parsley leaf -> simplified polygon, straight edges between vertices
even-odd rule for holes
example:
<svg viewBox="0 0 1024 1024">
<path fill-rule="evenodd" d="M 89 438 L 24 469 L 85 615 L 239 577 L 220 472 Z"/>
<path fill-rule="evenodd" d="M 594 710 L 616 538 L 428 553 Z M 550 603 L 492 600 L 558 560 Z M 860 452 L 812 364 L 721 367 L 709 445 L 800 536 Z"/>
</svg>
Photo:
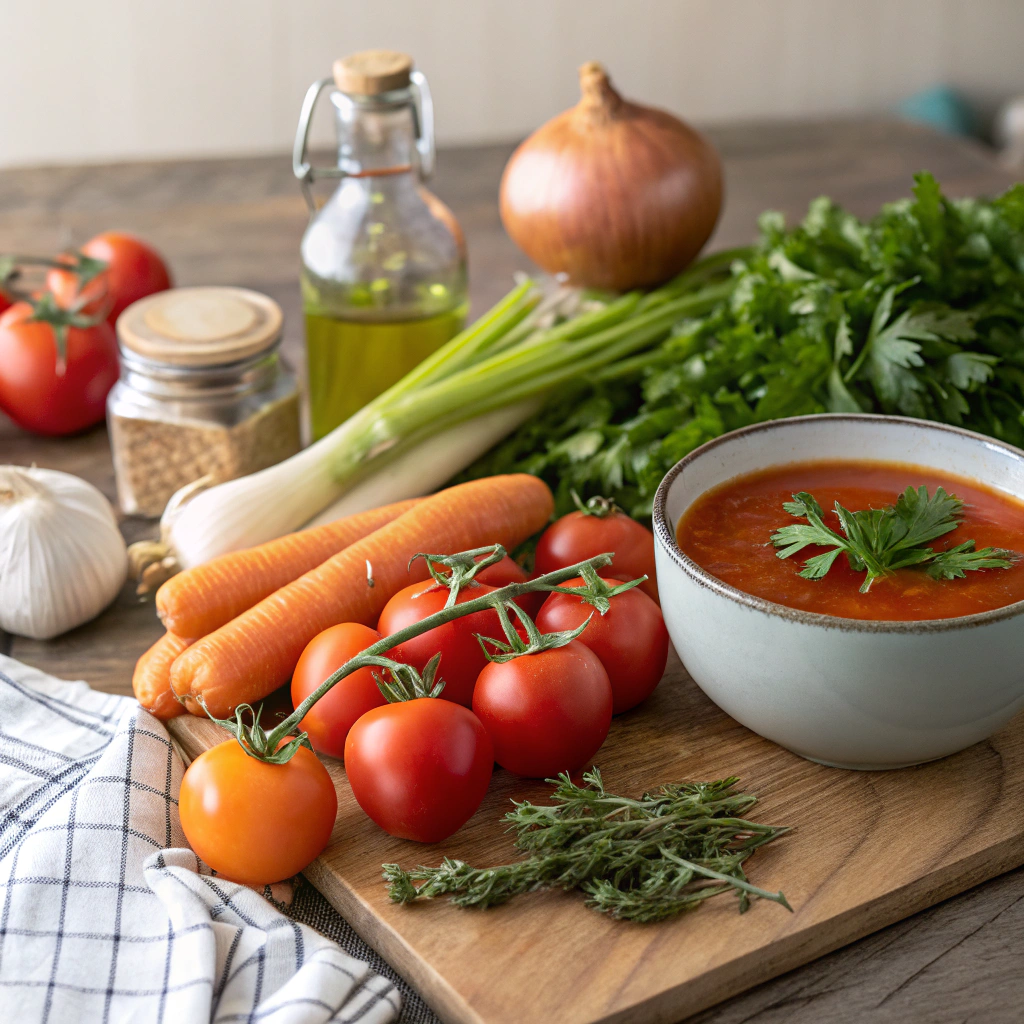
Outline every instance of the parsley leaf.
<svg viewBox="0 0 1024 1024">
<path fill-rule="evenodd" d="M 789 514 L 807 522 L 782 527 L 770 536 L 779 558 L 786 559 L 813 545 L 830 549 L 806 559 L 799 576 L 815 581 L 826 576 L 840 554 L 845 553 L 853 570 L 867 573 L 859 591 L 867 593 L 875 579 L 893 574 L 897 569 L 920 566 L 934 579 L 963 578 L 967 571 L 991 568 L 1009 568 L 1021 557 L 1017 552 L 993 547 L 976 550 L 973 539 L 938 553 L 924 545 L 956 529 L 963 519 L 963 502 L 940 487 L 930 497 L 926 486 L 907 488 L 892 506 L 851 512 L 836 501 L 834 508 L 842 533 L 826 525 L 822 508 L 815 498 L 807 492 L 798 492 L 783 507 Z"/>
</svg>

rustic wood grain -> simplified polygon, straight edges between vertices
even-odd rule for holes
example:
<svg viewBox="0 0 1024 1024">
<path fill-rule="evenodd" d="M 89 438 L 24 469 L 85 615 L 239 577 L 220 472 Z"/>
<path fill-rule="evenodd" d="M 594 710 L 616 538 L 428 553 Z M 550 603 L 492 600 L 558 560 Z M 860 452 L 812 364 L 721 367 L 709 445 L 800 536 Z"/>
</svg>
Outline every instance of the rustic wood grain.
<svg viewBox="0 0 1024 1024">
<path fill-rule="evenodd" d="M 25 250 L 43 253 L 83 241 L 96 231 L 116 227 L 143 233 L 167 254 L 180 284 L 225 283 L 264 289 L 282 304 L 286 317 L 285 352 L 301 367 L 301 330 L 297 281 L 297 247 L 306 217 L 286 155 L 262 158 L 0 171 L 0 251 Z M 1019 951 L 1024 940 L 1024 872 L 1016 871 L 700 1014 L 698 1024 L 807 1024 L 859 1022 L 945 1024 L 1018 1022 L 1024 993 Z M 954 196 L 1001 190 L 1010 182 L 982 147 L 894 121 L 758 122 L 707 131 L 724 156 L 727 204 L 711 247 L 721 248 L 749 241 L 757 213 L 772 206 L 795 220 L 814 196 L 827 193 L 861 215 L 870 215 L 884 202 L 906 194 L 913 171 L 930 168 Z M 527 266 L 502 232 L 496 211 L 497 182 L 510 146 L 441 151 L 434 190 L 454 209 L 468 235 L 472 306 L 479 313 L 504 293 L 514 272 Z M 58 676 L 84 678 L 99 688 L 127 694 L 134 660 L 160 633 L 150 605 L 139 605 L 128 587 L 113 607 L 95 622 L 47 644 L 0 634 L 0 649 Z M 46 440 L 22 433 L 0 415 L 0 461 L 64 469 L 89 479 L 113 498 L 113 480 L 105 431 L 101 428 L 72 439 Z M 154 534 L 150 522 L 128 519 L 122 527 L 129 540 Z M 875 870 L 882 874 L 901 854 L 899 846 L 881 852 Z M 946 833 L 948 801 L 944 799 L 933 814 L 933 826 Z M 768 871 L 753 861 L 756 880 L 770 883 Z M 760 916 L 785 913 L 765 904 L 753 912 Z"/>
<path fill-rule="evenodd" d="M 692 1014 L 1024 862 L 1024 716 L 987 742 L 941 762 L 896 772 L 864 773 L 824 767 L 798 757 L 742 728 L 707 699 L 675 659 L 654 697 L 616 721 L 596 759 L 611 790 L 635 795 L 661 782 L 740 775 L 744 789 L 762 797 L 751 817 L 795 830 L 748 861 L 748 875 L 757 886 L 783 890 L 796 912 L 762 901 L 740 916 L 734 898 L 725 895 L 674 921 L 644 926 L 616 922 L 585 908 L 578 895 L 537 892 L 487 912 L 460 910 L 443 901 L 412 907 L 391 905 L 380 877 L 381 863 L 435 864 L 446 854 L 482 866 L 509 860 L 512 846 L 500 820 L 510 798 L 543 800 L 550 787 L 498 771 L 482 807 L 466 827 L 442 845 L 422 845 L 390 837 L 371 822 L 356 804 L 339 761 L 329 762 L 340 804 L 331 846 L 305 873 L 360 934 L 400 971 L 449 1024 L 656 1024 Z M 179 717 L 170 726 L 183 747 L 192 752 L 225 736 L 211 723 Z"/>
</svg>

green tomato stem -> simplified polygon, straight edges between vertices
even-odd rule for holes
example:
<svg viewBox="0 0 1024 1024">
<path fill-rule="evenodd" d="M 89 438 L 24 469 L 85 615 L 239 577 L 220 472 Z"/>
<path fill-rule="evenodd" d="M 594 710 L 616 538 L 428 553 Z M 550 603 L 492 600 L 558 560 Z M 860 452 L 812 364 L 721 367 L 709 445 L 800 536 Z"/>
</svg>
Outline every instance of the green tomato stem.
<svg viewBox="0 0 1024 1024">
<path fill-rule="evenodd" d="M 604 553 L 525 582 L 511 584 L 473 599 L 449 606 L 378 641 L 347 662 L 326 679 L 286 718 L 268 733 L 263 734 L 257 721 L 247 728 L 240 721 L 213 719 L 233 733 L 249 756 L 270 763 L 284 763 L 294 754 L 303 739 L 302 735 L 278 751 L 278 746 L 298 728 L 302 720 L 319 700 L 340 681 L 361 668 L 374 667 L 407 671 L 408 667 L 383 657 L 388 651 L 430 630 L 464 616 L 491 609 L 505 608 L 523 594 L 557 590 L 559 584 L 573 578 L 588 575 L 611 563 L 613 554 Z M 494 545 L 491 550 L 501 558 L 505 552 L 501 545 Z M 595 607 L 600 607 L 603 595 L 596 592 L 594 596 Z"/>
</svg>

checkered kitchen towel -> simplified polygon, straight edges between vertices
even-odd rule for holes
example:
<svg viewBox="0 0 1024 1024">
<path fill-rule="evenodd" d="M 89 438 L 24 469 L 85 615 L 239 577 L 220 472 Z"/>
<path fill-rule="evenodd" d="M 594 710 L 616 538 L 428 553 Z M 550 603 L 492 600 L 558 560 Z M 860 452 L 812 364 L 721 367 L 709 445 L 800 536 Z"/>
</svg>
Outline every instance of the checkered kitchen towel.
<svg viewBox="0 0 1024 1024">
<path fill-rule="evenodd" d="M 351 1022 L 382 1024 L 396 1020 L 401 1002 L 392 984 L 312 930 L 283 916 L 253 890 L 212 876 L 185 845 L 176 810 L 182 765 L 163 726 L 131 700 L 94 691 L 82 683 L 65 683 L 0 655 L 0 1021 L 39 1022 L 262 1022 L 268 1024 Z"/>
</svg>

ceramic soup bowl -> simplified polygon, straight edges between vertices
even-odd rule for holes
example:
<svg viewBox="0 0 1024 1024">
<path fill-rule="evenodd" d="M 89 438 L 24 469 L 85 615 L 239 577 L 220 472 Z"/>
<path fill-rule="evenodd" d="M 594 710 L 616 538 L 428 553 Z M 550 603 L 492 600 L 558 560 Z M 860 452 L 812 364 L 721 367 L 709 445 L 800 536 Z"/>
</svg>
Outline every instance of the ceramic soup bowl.
<svg viewBox="0 0 1024 1024">
<path fill-rule="evenodd" d="M 674 529 L 691 502 L 710 488 L 753 471 L 801 461 L 865 459 L 913 464 L 959 475 L 1024 500 L 1024 451 L 955 427 L 906 418 L 837 414 L 774 421 L 745 428 L 711 441 L 682 459 L 664 478 L 655 497 L 653 512 L 658 580 L 663 611 L 670 636 L 692 678 L 717 705 L 742 724 L 806 758 L 843 768 L 874 769 L 902 767 L 949 755 L 987 737 L 1006 724 L 1024 704 L 1024 600 L 992 611 L 953 618 L 909 622 L 856 620 L 806 612 L 744 593 L 709 574 L 678 548 Z"/>
</svg>

